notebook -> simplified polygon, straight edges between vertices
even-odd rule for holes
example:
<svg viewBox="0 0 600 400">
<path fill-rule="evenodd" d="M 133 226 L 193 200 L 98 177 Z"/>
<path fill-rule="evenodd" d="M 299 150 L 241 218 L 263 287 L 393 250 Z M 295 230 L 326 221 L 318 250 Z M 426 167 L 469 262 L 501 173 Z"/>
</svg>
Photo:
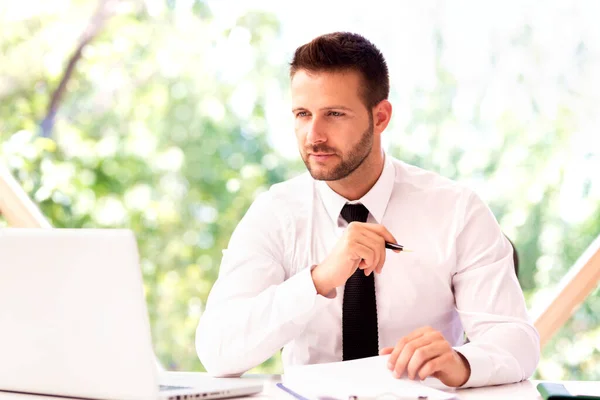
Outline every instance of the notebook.
<svg viewBox="0 0 600 400">
<path fill-rule="evenodd" d="M 350 361 L 286 367 L 282 380 L 282 389 L 295 397 L 302 399 L 334 399 L 347 400 L 353 398 L 375 398 L 382 399 L 391 398 L 395 399 L 402 398 L 426 398 L 430 400 L 443 400 L 456 398 L 454 391 L 434 378 L 428 378 L 422 382 L 414 381 L 405 378 L 397 379 L 393 377 L 387 366 L 388 355 L 365 358 Z"/>
</svg>

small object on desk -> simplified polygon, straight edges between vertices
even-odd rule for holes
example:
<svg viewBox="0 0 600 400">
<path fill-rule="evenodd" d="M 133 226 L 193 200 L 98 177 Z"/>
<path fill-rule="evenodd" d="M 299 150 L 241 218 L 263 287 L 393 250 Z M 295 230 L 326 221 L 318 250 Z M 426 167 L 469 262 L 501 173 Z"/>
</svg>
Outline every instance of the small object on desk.
<svg viewBox="0 0 600 400">
<path fill-rule="evenodd" d="M 397 395 L 393 393 L 385 393 L 375 396 L 357 396 L 353 395 L 349 396 L 347 400 L 427 400 L 429 396 L 409 396 Z M 292 396 L 298 400 L 311 400 L 292 390 L 281 383 L 277 383 L 276 386 Z M 319 396 L 316 400 L 344 400 L 329 396 L 328 396 Z"/>
<path fill-rule="evenodd" d="M 295 398 L 299 400 L 310 400 L 305 397 L 299 394 L 285 386 L 281 383 L 277 383 L 276 386 L 277 387 L 289 394 Z"/>
<path fill-rule="evenodd" d="M 600 400 L 600 393 L 598 396 L 582 395 L 572 395 L 562 384 L 546 382 L 541 382 L 536 387 L 538 391 L 541 395 L 544 400 L 564 400 L 571 399 L 594 400 Z"/>
<path fill-rule="evenodd" d="M 411 252 L 411 250 L 406 249 L 405 250 L 403 245 L 392 243 L 386 241 L 385 244 L 385 248 L 393 250 L 397 250 L 403 252 Z"/>
<path fill-rule="evenodd" d="M 393 393 L 385 393 L 375 397 L 355 396 L 349 396 L 347 400 L 424 400 L 428 399 L 428 396 L 409 396 L 397 395 Z"/>
</svg>

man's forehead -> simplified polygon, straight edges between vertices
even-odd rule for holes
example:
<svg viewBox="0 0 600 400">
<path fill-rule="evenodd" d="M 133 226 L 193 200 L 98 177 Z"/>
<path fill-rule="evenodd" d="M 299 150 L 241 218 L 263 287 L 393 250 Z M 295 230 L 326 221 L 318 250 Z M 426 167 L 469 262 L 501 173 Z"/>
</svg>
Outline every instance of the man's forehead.
<svg viewBox="0 0 600 400">
<path fill-rule="evenodd" d="M 292 79 L 291 95 L 293 107 L 330 108 L 336 108 L 343 107 L 352 109 L 360 106 L 360 89 L 358 80 L 356 76 L 351 76 L 347 73 L 335 72 L 309 73 L 302 70 L 297 72 Z"/>
</svg>

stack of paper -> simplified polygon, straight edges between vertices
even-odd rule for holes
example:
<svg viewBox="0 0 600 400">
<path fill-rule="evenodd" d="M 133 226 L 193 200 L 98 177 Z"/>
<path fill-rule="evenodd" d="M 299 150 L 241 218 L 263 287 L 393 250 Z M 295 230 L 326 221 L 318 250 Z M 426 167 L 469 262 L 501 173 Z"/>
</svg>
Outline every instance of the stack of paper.
<svg viewBox="0 0 600 400">
<path fill-rule="evenodd" d="M 429 378 L 422 382 L 412 381 L 407 378 L 395 379 L 386 365 L 389 356 L 379 356 L 350 361 L 287 367 L 283 376 L 283 386 L 303 398 L 312 399 L 349 400 L 354 395 L 358 400 L 365 399 L 382 400 L 415 399 L 442 400 L 455 398 L 455 394 L 438 380 L 433 378 Z M 444 388 L 447 392 L 435 388 Z"/>
</svg>

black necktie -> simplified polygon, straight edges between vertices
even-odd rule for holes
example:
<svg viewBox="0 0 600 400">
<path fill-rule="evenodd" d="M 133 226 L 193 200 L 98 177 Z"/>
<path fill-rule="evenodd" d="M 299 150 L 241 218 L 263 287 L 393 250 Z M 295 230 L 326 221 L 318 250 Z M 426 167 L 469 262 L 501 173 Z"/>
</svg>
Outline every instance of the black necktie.
<svg viewBox="0 0 600 400">
<path fill-rule="evenodd" d="M 343 360 L 345 361 L 378 355 L 378 334 L 374 272 L 367 277 L 362 269 L 357 269 L 353 275 L 346 281 L 343 300 L 342 330 Z M 346 204 L 341 211 L 341 216 L 349 223 L 355 221 L 366 222 L 369 211 L 363 204 Z"/>
</svg>

